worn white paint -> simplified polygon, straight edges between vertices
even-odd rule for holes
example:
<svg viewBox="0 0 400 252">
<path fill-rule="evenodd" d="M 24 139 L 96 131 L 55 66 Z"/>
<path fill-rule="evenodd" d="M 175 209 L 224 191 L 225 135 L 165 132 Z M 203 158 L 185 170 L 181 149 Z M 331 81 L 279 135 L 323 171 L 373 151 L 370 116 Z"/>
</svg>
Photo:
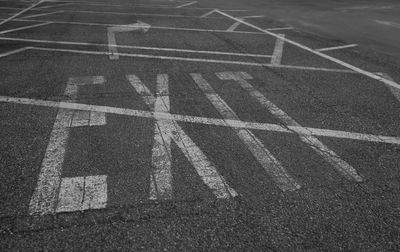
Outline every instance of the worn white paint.
<svg viewBox="0 0 400 252">
<path fill-rule="evenodd" d="M 0 58 L 6 57 L 10 55 L 16 54 L 27 50 L 31 49 L 31 47 L 24 47 L 22 48 L 21 48 L 10 51 L 0 54 Z"/>
<path fill-rule="evenodd" d="M 231 32 L 235 31 L 235 29 L 242 23 L 238 22 L 236 22 L 230 26 L 227 30 L 227 31 Z"/>
<path fill-rule="evenodd" d="M 67 212 L 82 211 L 90 209 L 98 209 L 105 208 L 107 203 L 107 176 L 102 175 L 100 176 L 74 177 L 68 178 L 63 178 L 61 182 L 60 188 L 59 199 L 56 210 L 57 213 L 63 212 Z"/>
<path fill-rule="evenodd" d="M 191 2 L 185 3 L 178 6 L 175 8 L 181 8 L 193 5 L 197 3 L 197 1 L 193 1 Z"/>
<path fill-rule="evenodd" d="M 244 90 L 248 92 L 250 96 L 257 100 L 266 110 L 288 126 L 302 127 L 301 125 L 273 103 L 267 99 L 264 95 L 250 84 L 247 80 L 253 79 L 250 75 L 244 72 L 232 73 L 234 72 L 225 72 L 216 74 L 222 80 L 233 80 L 239 84 Z M 320 155 L 347 179 L 352 180 L 359 182 L 363 181 L 363 179 L 352 166 L 345 161 L 340 158 L 336 153 L 313 136 L 303 134 L 304 130 L 298 131 L 292 128 L 298 135 L 302 142 L 309 146 Z"/>
<path fill-rule="evenodd" d="M 70 132 L 70 127 L 86 126 L 89 125 L 90 114 L 93 112 L 87 110 L 75 111 L 68 109 L 60 108 L 57 114 L 56 119 L 50 137 L 44 158 L 43 158 L 37 184 L 30 202 L 29 209 L 29 213 L 33 215 L 40 214 L 51 214 L 56 211 L 57 197 L 57 193 L 59 189 L 61 181 L 61 173 L 64 161 L 67 142 Z M 100 76 L 92 76 L 88 77 L 78 77 L 69 79 L 63 95 L 72 99 L 67 102 L 72 103 L 77 99 L 78 91 L 78 86 L 104 83 L 104 77 Z M 64 183 L 61 191 L 62 195 L 70 195 L 69 192 L 75 192 L 79 186 L 79 179 L 68 180 Z M 66 204 L 76 196 L 75 193 L 71 199 L 67 197 L 65 202 L 61 203 L 57 208 L 61 211 L 66 211 Z M 101 112 L 94 112 L 95 113 L 103 113 Z"/>
<path fill-rule="evenodd" d="M 287 43 L 295 46 L 316 55 L 349 69 L 358 73 L 386 84 L 398 89 L 400 89 L 400 85 L 394 81 L 388 80 L 373 73 L 352 65 L 343 61 L 330 56 L 321 52 L 319 52 L 311 48 L 289 39 L 283 37 L 283 40 Z M 281 38 L 279 35 L 263 29 L 257 26 L 247 22 L 239 19 L 219 10 L 215 11 L 219 13 L 224 16 L 232 19 L 260 31 L 277 38 Z"/>
<path fill-rule="evenodd" d="M 0 22 L 0 26 L 12 20 L 26 12 L 32 9 L 46 1 L 47 0 L 41 0 L 26 8 L 21 10 L 21 11 L 2 21 Z"/>
<path fill-rule="evenodd" d="M 352 48 L 357 46 L 357 44 L 350 44 L 348 45 L 339 46 L 331 47 L 316 49 L 316 51 L 322 52 L 326 51 L 339 50 L 343 49 Z"/>
<path fill-rule="evenodd" d="M 65 102 L 60 102 L 45 100 L 0 96 L 0 102 L 19 104 L 33 106 L 38 106 L 54 108 L 58 108 L 72 110 L 80 110 L 107 113 L 119 115 L 148 118 L 156 118 L 160 120 L 172 120 L 182 122 L 194 123 L 207 125 L 220 126 L 235 128 L 240 128 L 253 130 L 268 131 L 293 134 L 296 132 L 306 135 L 321 136 L 342 139 L 348 139 L 352 140 L 400 145 L 400 137 L 368 134 L 353 132 L 305 127 L 290 126 L 284 127 L 280 125 L 266 123 L 250 122 L 246 122 L 238 120 L 226 120 L 214 118 L 209 118 L 185 115 L 156 112 L 104 106 Z"/>
<path fill-rule="evenodd" d="M 293 191 L 299 189 L 300 185 L 296 183 L 294 179 L 289 175 L 285 169 L 280 163 L 264 145 L 249 129 L 237 129 L 233 128 L 236 134 L 242 142 L 248 149 L 260 165 L 268 174 L 281 190 L 286 191 Z M 201 74 L 193 73 L 191 75 L 194 81 L 211 103 L 221 115 L 224 119 L 239 120 L 238 116 L 236 114 L 215 91 L 207 81 L 203 78 Z"/>
<path fill-rule="evenodd" d="M 39 17 L 51 15 L 65 12 L 62 10 L 58 10 L 60 11 L 56 11 L 47 13 L 43 13 L 31 15 L 22 17 L 20 18 L 27 19 L 37 17 Z M 52 21 L 51 23 L 53 23 Z"/>
<path fill-rule="evenodd" d="M 140 80 L 136 75 L 128 75 L 127 78 L 133 87 L 143 98 L 145 102 L 150 108 L 154 107 L 156 123 L 154 143 L 152 151 L 152 161 L 153 171 L 151 177 L 150 194 L 149 198 L 153 200 L 158 199 L 170 199 L 173 194 L 171 164 L 171 151 L 170 147 L 171 139 L 176 143 L 185 156 L 193 166 L 202 180 L 210 189 L 217 198 L 228 198 L 237 196 L 236 191 L 229 186 L 224 179 L 218 172 L 216 168 L 208 159 L 201 150 L 176 122 L 170 118 L 158 117 L 159 114 L 168 114 L 170 107 L 169 102 L 168 79 L 168 75 L 158 75 L 157 80 L 157 98 L 150 91 Z"/>
<path fill-rule="evenodd" d="M 150 25 L 139 21 L 137 23 L 128 25 L 122 25 L 111 27 L 109 27 L 107 31 L 108 41 L 108 45 L 110 54 L 109 58 L 112 60 L 116 60 L 120 58 L 119 57 L 116 45 L 117 45 L 116 40 L 115 34 L 117 33 L 135 31 L 139 30 L 140 31 L 146 32 L 150 29 Z"/>
<path fill-rule="evenodd" d="M 390 26 L 397 28 L 400 28 L 400 23 L 391 22 L 389 21 L 375 20 L 376 22 L 383 25 Z"/>
<path fill-rule="evenodd" d="M 34 9 L 42 9 L 55 8 L 65 6 L 73 5 L 75 3 L 63 3 L 59 4 L 49 5 L 45 6 L 36 8 Z"/>
<path fill-rule="evenodd" d="M 48 25 L 53 23 L 51 22 L 44 22 L 46 23 L 41 23 L 27 26 L 21 27 L 16 28 L 8 30 L 0 31 L 0 34 L 4 34 L 13 32 L 18 31 L 30 29 L 43 26 Z"/>
<path fill-rule="evenodd" d="M 393 86 L 388 86 L 388 88 L 395 98 L 400 102 L 400 90 L 392 87 Z M 384 73 L 375 73 L 389 80 L 393 80 L 388 74 Z"/>
<path fill-rule="evenodd" d="M 218 10 L 216 9 L 212 9 L 214 10 L 209 10 L 211 11 L 207 12 L 199 17 L 204 18 L 205 18 L 214 13 Z"/>
<path fill-rule="evenodd" d="M 271 59 L 271 65 L 272 65 L 276 66 L 281 65 L 283 51 L 284 41 L 282 38 L 285 38 L 285 35 L 283 34 L 277 34 L 281 37 L 276 39 L 275 45 L 272 58 Z"/>
</svg>

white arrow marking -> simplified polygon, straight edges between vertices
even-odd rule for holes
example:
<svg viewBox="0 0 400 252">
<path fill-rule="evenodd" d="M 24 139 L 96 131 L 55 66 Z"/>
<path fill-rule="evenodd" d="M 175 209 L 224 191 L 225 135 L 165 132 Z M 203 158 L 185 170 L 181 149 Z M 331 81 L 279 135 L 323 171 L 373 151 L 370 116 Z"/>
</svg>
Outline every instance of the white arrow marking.
<svg viewBox="0 0 400 252">
<path fill-rule="evenodd" d="M 137 23 L 128 25 L 121 25 L 110 27 L 108 29 L 108 34 L 107 32 L 108 38 L 108 43 L 110 55 L 109 57 L 111 60 L 115 60 L 119 59 L 116 42 L 115 33 L 118 32 L 127 32 L 140 30 L 144 32 L 147 32 L 151 26 L 148 24 L 138 21 Z"/>
</svg>

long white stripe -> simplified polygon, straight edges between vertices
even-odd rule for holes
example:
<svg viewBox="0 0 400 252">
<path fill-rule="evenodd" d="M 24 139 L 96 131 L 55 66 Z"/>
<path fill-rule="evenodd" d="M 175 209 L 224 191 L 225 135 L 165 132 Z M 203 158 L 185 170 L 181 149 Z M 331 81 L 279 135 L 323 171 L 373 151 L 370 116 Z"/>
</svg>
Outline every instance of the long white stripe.
<svg viewBox="0 0 400 252">
<path fill-rule="evenodd" d="M 362 69 L 340 60 L 308 47 L 292 40 L 286 38 L 282 38 L 285 42 L 293 45 L 312 53 L 333 62 L 338 64 L 349 69 L 366 76 L 396 88 L 400 90 L 400 85 L 397 83 L 393 81 L 388 80 L 373 73 Z M 216 10 L 216 12 L 220 13 L 220 14 L 253 28 L 277 38 L 281 37 L 277 34 L 270 32 L 250 23 L 247 22 L 234 17 L 226 13 L 219 10 Z"/>
<path fill-rule="evenodd" d="M 197 1 L 193 1 L 188 3 L 186 3 L 178 6 L 175 8 L 182 8 L 188 6 L 193 5 L 197 3 Z"/>
<path fill-rule="evenodd" d="M 65 11 L 61 10 L 60 11 L 56 11 L 47 13 L 44 13 L 32 15 L 22 17 L 23 19 L 27 19 L 37 17 L 45 16 L 59 13 L 63 13 Z"/>
<path fill-rule="evenodd" d="M 223 177 L 219 174 L 214 166 L 192 140 L 175 121 L 158 118 L 157 114 L 169 112 L 168 75 L 158 75 L 157 86 L 157 98 L 153 96 L 148 88 L 134 75 L 128 75 L 127 77 L 131 84 L 135 89 L 141 95 L 148 106 L 153 107 L 152 101 L 154 101 L 154 106 L 156 122 L 155 139 L 152 156 L 153 171 L 151 179 L 150 194 L 150 199 L 172 199 L 172 193 L 171 155 L 170 142 L 172 138 L 174 141 L 194 167 L 203 181 L 211 190 L 217 198 L 228 198 L 237 196 L 236 191 L 229 187 Z"/>
<path fill-rule="evenodd" d="M 278 38 L 276 40 L 274 49 L 273 54 L 273 56 L 271 60 L 271 64 L 274 65 L 280 65 L 281 63 L 283 51 L 284 40 L 282 38 L 283 38 L 286 36 L 283 34 L 279 34 L 279 35 L 281 38 Z"/>
<path fill-rule="evenodd" d="M 388 87 L 390 91 L 396 99 L 400 102 L 400 90 L 398 89 L 396 89 L 390 86 L 388 86 Z M 388 74 L 384 73 L 376 73 L 379 75 L 387 79 L 392 80 L 393 80 Z"/>
<path fill-rule="evenodd" d="M 236 22 L 230 26 L 230 27 L 226 30 L 231 32 L 234 31 L 241 23 L 240 22 Z"/>
<path fill-rule="evenodd" d="M 24 13 L 37 6 L 46 1 L 47 0 L 42 0 L 24 9 L 10 17 L 0 22 L 0 26 L 14 19 Z"/>
<path fill-rule="evenodd" d="M 21 48 L 7 52 L 0 54 L 0 58 L 6 57 L 10 55 L 25 51 L 33 48 L 29 47 L 23 47 L 25 48 Z"/>
<path fill-rule="evenodd" d="M 236 134 L 246 146 L 260 165 L 276 183 L 281 190 L 286 191 L 292 191 L 300 189 L 300 185 L 295 182 L 280 163 L 253 133 L 247 129 L 234 129 Z M 203 92 L 210 102 L 216 109 L 224 119 L 239 120 L 238 116 L 236 114 L 215 91 L 205 79 L 200 74 L 192 73 L 191 76 L 197 85 Z"/>
<path fill-rule="evenodd" d="M 141 54 L 119 53 L 115 53 L 119 56 L 146 58 L 154 59 L 171 60 L 181 61 L 196 62 L 214 63 L 221 64 L 226 64 L 241 65 L 261 67 L 282 68 L 303 70 L 318 71 L 328 72 L 347 73 L 355 73 L 349 70 L 323 68 L 311 67 L 294 66 L 288 65 L 282 65 L 274 66 L 276 65 L 267 64 L 252 62 L 232 61 L 222 60 L 217 60 L 197 58 L 189 58 L 179 57 L 165 56 L 149 55 Z M 108 52 L 79 50 L 67 49 L 48 48 L 40 47 L 32 47 L 29 49 L 47 51 L 62 52 L 66 52 L 83 54 L 100 55 L 105 55 L 107 56 L 112 55 Z"/>
<path fill-rule="evenodd" d="M 47 25 L 52 24 L 52 22 L 48 22 L 44 23 L 41 23 L 27 26 L 21 27 L 20 27 L 13 29 L 2 31 L 1 30 L 0 34 L 4 34 L 12 32 L 24 30 L 33 28 Z"/>
<path fill-rule="evenodd" d="M 337 50 L 349 48 L 355 47 L 358 45 L 356 44 L 351 44 L 347 45 L 339 46 L 324 48 L 317 49 L 315 50 L 321 52 L 328 51 Z"/>
<path fill-rule="evenodd" d="M 252 79 L 252 77 L 246 73 L 242 72 L 239 73 L 226 72 L 222 73 L 218 73 L 217 76 L 222 80 L 234 80 L 246 91 L 254 98 L 266 109 L 275 116 L 287 125 L 290 126 L 302 127 L 301 125 L 287 114 L 273 103 L 267 99 L 264 95 L 252 86 L 246 79 Z M 337 154 L 328 147 L 321 142 L 315 137 L 303 134 L 304 131 L 298 131 L 294 130 L 300 137 L 301 141 L 305 143 L 313 149 L 320 155 L 345 177 L 350 180 L 353 180 L 359 182 L 363 181 L 363 179 L 352 166 L 345 161 L 340 158 Z"/>
<path fill-rule="evenodd" d="M 204 18 L 216 12 L 217 9 L 214 9 L 210 11 L 205 13 L 205 14 L 202 15 L 199 17 Z"/>
<path fill-rule="evenodd" d="M 45 9 L 64 6 L 71 5 L 73 5 L 73 3 L 61 3 L 63 4 L 49 5 L 45 6 L 36 8 L 37 9 Z"/>
<path fill-rule="evenodd" d="M 103 106 L 92 105 L 76 103 L 59 102 L 46 100 L 39 100 L 35 99 L 0 96 L 0 102 L 28 105 L 75 110 L 98 112 L 114 114 L 128 116 L 148 118 L 156 118 L 160 120 L 173 120 L 183 122 L 203 124 L 205 125 L 222 126 L 236 128 L 241 128 L 255 130 L 268 131 L 284 133 L 291 133 L 298 132 L 307 135 L 321 136 L 334 138 L 355 140 L 362 141 L 400 145 L 400 137 L 367 134 L 361 133 L 351 132 L 336 130 L 322 129 L 307 127 L 302 127 L 290 126 L 284 127 L 280 125 L 266 123 L 248 122 L 233 120 L 226 120 L 214 118 L 209 118 L 175 114 L 155 112 Z"/>
</svg>

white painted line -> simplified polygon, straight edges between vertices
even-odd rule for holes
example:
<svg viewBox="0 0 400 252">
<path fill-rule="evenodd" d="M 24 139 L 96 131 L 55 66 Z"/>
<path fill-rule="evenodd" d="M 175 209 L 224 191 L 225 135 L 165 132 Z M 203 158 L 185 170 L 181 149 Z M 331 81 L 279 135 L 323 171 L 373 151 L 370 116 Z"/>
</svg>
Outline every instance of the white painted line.
<svg viewBox="0 0 400 252">
<path fill-rule="evenodd" d="M 246 122 L 235 120 L 226 120 L 214 118 L 209 118 L 185 115 L 174 114 L 130 109 L 102 106 L 84 104 L 67 102 L 60 102 L 45 100 L 0 96 L 0 102 L 12 103 L 17 104 L 55 108 L 59 108 L 69 110 L 81 110 L 99 112 L 127 116 L 164 120 L 172 120 L 180 122 L 194 123 L 206 125 L 221 126 L 235 128 L 240 128 L 254 130 L 267 131 L 294 134 L 298 132 L 305 135 L 313 136 L 318 136 L 352 140 L 400 145 L 400 137 L 377 135 L 368 134 L 353 132 L 305 127 L 290 126 L 284 127 L 280 125 L 266 123 Z"/>
<path fill-rule="evenodd" d="M 329 72 L 346 73 L 355 73 L 349 70 L 335 69 L 322 68 L 312 67 L 308 67 L 285 65 L 280 65 L 276 66 L 271 64 L 267 64 L 252 62 L 233 61 L 219 60 L 206 59 L 198 58 L 189 58 L 179 57 L 163 56 L 151 55 L 122 53 L 116 53 L 120 56 L 130 57 L 147 58 L 154 59 L 171 60 L 193 62 L 200 62 L 222 64 L 228 64 L 261 67 L 281 68 L 292 69 L 304 70 L 317 71 Z M 91 51 L 82 50 L 64 49 L 38 47 L 32 47 L 29 49 L 42 51 L 65 52 L 83 54 L 100 55 L 104 55 L 108 56 L 111 55 L 109 52 Z"/>
<path fill-rule="evenodd" d="M 224 33 L 245 34 L 265 35 L 267 34 L 259 32 L 243 31 L 234 31 L 218 30 L 206 29 L 188 28 L 172 27 L 156 26 L 152 26 L 152 29 L 165 30 L 186 31 L 205 32 L 210 33 L 208 32 L 219 33 Z M 15 19 L 15 21 L 26 22 L 52 22 L 56 24 L 82 25 L 91 26 L 107 26 L 105 27 L 120 25 L 118 24 L 97 23 L 83 22 L 74 22 L 62 21 L 40 20 L 21 19 L 23 18 L 19 19 Z M 281 30 L 294 29 L 291 27 L 277 27 L 275 28 L 269 28 L 265 30 Z"/>
<path fill-rule="evenodd" d="M 105 113 L 99 112 L 95 112 L 91 111 L 90 114 L 89 126 L 101 126 L 106 125 L 106 117 Z"/>
<path fill-rule="evenodd" d="M 395 88 L 400 89 L 400 85 L 393 81 L 388 80 L 373 73 L 362 69 L 340 60 L 308 47 L 292 40 L 285 38 L 284 39 L 285 42 L 293 45 L 321 57 L 338 64 L 344 67 L 361 74 L 391 86 Z M 277 38 L 281 38 L 279 35 L 265 30 L 257 26 L 247 22 L 239 19 L 219 10 L 215 10 L 220 14 L 237 21 L 248 26 Z"/>
<path fill-rule="evenodd" d="M 254 79 L 251 76 L 244 72 L 235 73 L 231 72 L 226 72 L 222 73 L 218 73 L 217 76 L 222 80 L 233 80 L 239 84 L 244 90 L 248 92 L 250 96 L 254 98 L 267 110 L 288 126 L 302 127 L 301 125 L 287 114 L 273 103 L 267 99 L 264 95 L 252 86 L 247 80 L 250 79 Z M 348 180 L 353 180 L 357 182 L 362 182 L 363 179 L 352 166 L 345 161 L 340 158 L 336 153 L 313 136 L 303 134 L 304 130 L 300 131 L 293 130 L 297 133 L 302 142 L 309 146 L 320 155 Z"/>
<path fill-rule="evenodd" d="M 400 102 L 400 90 L 392 87 L 390 86 L 388 86 L 388 87 L 390 91 L 396 99 Z M 375 73 L 389 80 L 393 80 L 388 74 L 384 73 Z"/>
<path fill-rule="evenodd" d="M 68 127 L 70 124 L 72 117 L 72 110 L 60 109 L 57 115 L 45 154 L 41 166 L 36 188 L 35 189 L 29 205 L 29 213 L 33 215 L 40 214 L 50 214 L 54 213 L 57 199 L 58 187 L 59 189 L 61 178 L 61 173 L 65 155 L 67 142 L 69 135 L 69 131 Z"/>
<path fill-rule="evenodd" d="M 343 49 L 350 48 L 358 46 L 357 44 L 351 44 L 347 45 L 339 46 L 324 48 L 316 49 L 316 51 L 322 52 L 327 51 L 338 50 Z"/>
<path fill-rule="evenodd" d="M 73 5 L 73 3 L 60 3 L 62 4 L 50 5 L 49 5 L 41 7 L 35 8 L 38 9 L 46 9 L 51 8 L 64 6 Z"/>
<path fill-rule="evenodd" d="M 300 185 L 290 176 L 282 165 L 253 133 L 247 129 L 234 129 L 235 133 L 251 153 L 256 160 L 278 186 L 283 191 L 293 191 L 300 189 Z M 239 120 L 238 116 L 236 114 L 215 91 L 210 85 L 202 76 L 201 74 L 193 73 L 190 74 L 194 81 L 215 108 L 224 119 Z"/>
<path fill-rule="evenodd" d="M 89 126 L 90 112 L 86 111 L 74 111 L 72 120 L 71 125 L 71 127 L 78 127 Z"/>
<path fill-rule="evenodd" d="M 240 22 L 236 22 L 230 26 L 230 27 L 226 30 L 231 32 L 234 31 L 241 23 Z"/>
<path fill-rule="evenodd" d="M 6 57 L 10 55 L 16 54 L 27 50 L 31 49 L 31 47 L 24 47 L 22 48 L 21 48 L 7 52 L 0 54 L 0 58 Z"/>
<path fill-rule="evenodd" d="M 283 30 L 292 30 L 295 28 L 291 27 L 276 27 L 274 28 L 267 28 L 263 30 L 268 31 Z"/>
<path fill-rule="evenodd" d="M 182 8 L 188 6 L 193 5 L 197 3 L 197 1 L 193 1 L 188 3 L 186 3 L 178 6 L 175 8 Z"/>
<path fill-rule="evenodd" d="M 38 27 L 48 25 L 53 23 L 51 22 L 47 22 L 45 23 L 41 23 L 27 26 L 21 27 L 16 28 L 8 30 L 0 31 L 0 34 L 4 34 L 12 32 L 24 30 Z"/>
<path fill-rule="evenodd" d="M 65 11 L 61 10 L 60 11 L 56 11 L 47 13 L 43 13 L 39 14 L 31 15 L 23 17 L 20 18 L 27 19 L 37 17 L 46 16 L 59 13 L 63 13 Z"/>
<path fill-rule="evenodd" d="M 47 0 L 42 0 L 24 9 L 10 17 L 0 22 L 0 26 L 14 19 L 24 13 L 28 11 L 46 1 Z"/>
<path fill-rule="evenodd" d="M 142 96 L 149 107 L 153 107 L 152 101 L 154 101 L 154 113 L 156 120 L 156 129 L 155 142 L 153 146 L 152 162 L 154 170 L 151 181 L 150 199 L 170 199 L 172 196 L 172 177 L 170 169 L 171 162 L 170 141 L 173 140 L 193 166 L 202 180 L 210 189 L 217 198 L 229 198 L 237 196 L 237 192 L 229 186 L 225 180 L 218 172 L 216 168 L 208 159 L 201 150 L 176 122 L 167 118 L 158 118 L 158 114 L 169 114 L 164 111 L 169 111 L 168 75 L 158 75 L 157 82 L 157 98 L 152 95 L 149 89 L 134 75 L 128 75 L 127 78 L 138 93 Z"/>
<path fill-rule="evenodd" d="M 217 10 L 218 9 L 214 9 L 210 11 L 205 13 L 206 14 L 204 14 L 199 17 L 203 18 L 207 17 L 212 14 L 216 12 Z"/>
<path fill-rule="evenodd" d="M 273 57 L 271 59 L 271 65 L 275 65 L 276 66 L 281 65 L 283 50 L 284 41 L 282 38 L 285 38 L 285 35 L 283 34 L 279 34 L 279 35 L 281 38 L 277 38 L 276 40 L 274 49 L 273 53 Z"/>
<path fill-rule="evenodd" d="M 400 24 L 398 23 L 388 21 L 376 20 L 374 21 L 376 22 L 383 25 L 390 26 L 397 28 L 400 28 Z"/>
<path fill-rule="evenodd" d="M 154 128 L 154 141 L 152 149 L 152 170 L 150 180 L 150 185 L 149 200 L 165 200 L 172 199 L 173 192 L 171 164 L 172 157 L 171 152 L 171 138 L 169 135 L 169 127 L 162 121 L 157 121 Z M 153 96 L 148 88 L 141 81 L 136 75 L 127 75 L 127 78 L 136 92 L 140 94 L 148 107 L 157 112 L 162 112 L 169 113 L 170 108 L 168 86 L 168 77 L 163 75 L 157 75 L 157 97 Z"/>
</svg>

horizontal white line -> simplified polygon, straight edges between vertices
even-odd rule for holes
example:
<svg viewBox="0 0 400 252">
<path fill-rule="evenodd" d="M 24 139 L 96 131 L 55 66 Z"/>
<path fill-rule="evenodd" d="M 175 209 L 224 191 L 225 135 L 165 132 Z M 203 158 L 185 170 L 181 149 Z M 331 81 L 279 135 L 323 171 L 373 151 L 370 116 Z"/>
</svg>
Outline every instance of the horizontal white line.
<svg viewBox="0 0 400 252">
<path fill-rule="evenodd" d="M 60 11 L 56 11 L 47 13 L 43 13 L 39 14 L 31 15 L 23 17 L 21 18 L 25 18 L 24 19 L 37 17 L 50 15 L 65 12 L 61 10 Z"/>
<path fill-rule="evenodd" d="M 41 23 L 27 26 L 21 27 L 20 27 L 13 29 L 2 31 L 1 30 L 0 34 L 4 34 L 12 32 L 24 30 L 33 28 L 47 25 L 51 24 L 53 22 L 44 22 L 46 23 Z"/>
<path fill-rule="evenodd" d="M 267 58 L 271 58 L 271 55 L 264 55 L 244 53 L 225 52 L 215 51 L 194 50 L 184 49 L 167 48 L 147 47 L 139 46 L 117 45 L 113 45 L 112 47 L 129 49 L 150 50 L 158 51 L 177 52 L 192 53 L 201 54 L 222 55 L 233 56 L 252 57 Z M 42 40 L 15 38 L 6 38 L 0 37 L 0 40 L 4 40 L 19 41 L 39 43 L 54 44 L 72 45 L 95 46 L 99 46 L 108 47 L 110 44 L 94 43 L 79 42 L 57 41 Z"/>
<path fill-rule="evenodd" d="M 348 45 L 339 46 L 331 47 L 317 49 L 315 50 L 321 52 L 325 51 L 329 51 L 343 49 L 355 47 L 358 45 L 356 44 L 350 44 Z"/>
<path fill-rule="evenodd" d="M 30 6 L 26 8 L 22 8 L 18 9 L 21 10 L 21 11 L 6 19 L 0 22 L 0 25 L 2 25 L 12 20 L 33 8 L 39 5 L 45 1 L 46 0 L 40 0 L 42 1 L 37 2 Z"/>
<path fill-rule="evenodd" d="M 66 109 L 98 112 L 137 117 L 150 118 L 160 120 L 172 120 L 182 122 L 237 128 L 256 130 L 277 132 L 295 134 L 299 134 L 329 137 L 335 138 L 355 140 L 371 142 L 384 143 L 400 145 L 400 137 L 385 136 L 359 133 L 349 132 L 337 130 L 320 129 L 316 128 L 292 126 L 284 127 L 280 125 L 266 123 L 248 122 L 237 120 L 210 118 L 174 114 L 159 112 L 154 112 L 122 108 L 84 104 L 69 102 L 60 102 L 45 100 L 25 98 L 20 98 L 4 96 L 0 96 L 0 102 L 38 106 L 58 108 Z"/>
<path fill-rule="evenodd" d="M 310 67 L 297 66 L 287 65 L 276 65 L 263 63 L 236 61 L 219 60 L 199 58 L 188 58 L 182 57 L 162 56 L 141 54 L 119 53 L 114 53 L 120 56 L 132 57 L 145 58 L 155 59 L 172 60 L 181 61 L 210 63 L 225 64 L 241 65 L 261 67 L 281 68 L 290 69 L 306 70 L 315 71 L 331 72 L 342 73 L 355 73 L 349 70 L 335 69 L 322 68 Z M 39 47 L 31 47 L 30 49 L 46 51 L 62 52 L 66 52 L 83 54 L 100 55 L 105 55 L 109 57 L 110 53 L 105 51 L 101 52 L 102 51 L 89 51 L 83 50 L 63 49 L 49 48 Z M 0 37 L 0 40 L 4 39 Z"/>
<path fill-rule="evenodd" d="M 385 25 L 390 26 L 397 28 L 400 28 L 400 24 L 398 23 L 387 21 L 375 20 L 377 23 Z"/>
</svg>

